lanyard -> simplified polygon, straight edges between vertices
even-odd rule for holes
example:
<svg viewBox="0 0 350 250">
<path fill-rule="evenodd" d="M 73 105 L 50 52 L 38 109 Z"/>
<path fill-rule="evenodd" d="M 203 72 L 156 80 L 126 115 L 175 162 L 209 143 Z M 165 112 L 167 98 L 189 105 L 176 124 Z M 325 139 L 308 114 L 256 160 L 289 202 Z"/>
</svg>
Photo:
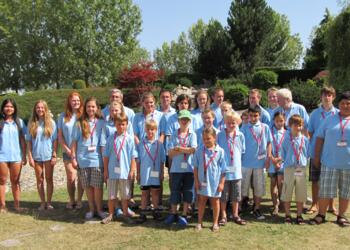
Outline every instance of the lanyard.
<svg viewBox="0 0 350 250">
<path fill-rule="evenodd" d="M 264 133 L 264 130 L 262 125 L 260 125 L 261 130 L 260 137 L 258 138 L 255 133 L 253 127 L 251 127 L 249 128 L 252 135 L 255 141 L 257 142 L 259 151 L 260 153 L 260 147 Z"/>
<path fill-rule="evenodd" d="M 339 120 L 341 131 L 341 139 L 342 137 L 341 141 L 345 141 L 345 129 L 347 126 L 350 120 L 350 119 L 346 120 L 345 124 L 344 125 L 343 127 L 342 120 L 340 113 L 339 114 Z"/>
<path fill-rule="evenodd" d="M 181 138 L 180 135 L 180 129 L 178 129 L 178 139 L 179 143 L 182 147 L 186 147 L 187 145 L 187 143 L 186 142 L 189 135 L 189 131 L 187 131 L 187 133 L 185 137 L 186 138 Z M 187 159 L 187 155 L 185 153 L 184 155 L 184 161 L 188 160 Z"/>
<path fill-rule="evenodd" d="M 90 133 L 91 146 L 92 144 L 93 146 L 93 135 L 96 129 L 97 123 L 96 119 L 95 118 L 93 122 L 94 124 L 94 125 Z"/>
<path fill-rule="evenodd" d="M 282 135 L 279 143 L 277 145 L 277 141 L 274 135 L 274 127 L 272 127 L 272 136 L 275 149 L 275 156 L 277 157 L 279 156 L 279 152 L 285 135 L 286 130 L 285 132 L 285 129 Z M 278 135 L 278 130 L 276 130 L 277 133 L 276 134 Z"/>
<path fill-rule="evenodd" d="M 156 161 L 158 154 L 159 143 L 157 140 L 157 146 L 156 151 L 154 157 L 152 155 L 150 150 L 145 141 L 143 141 L 144 149 L 145 147 L 146 152 L 153 162 L 153 167 L 155 167 Z"/>
<path fill-rule="evenodd" d="M 302 149 L 304 142 L 304 136 L 302 136 L 301 142 L 299 148 L 299 152 L 297 152 L 297 149 L 295 147 L 294 142 L 292 138 L 292 134 L 290 134 L 290 140 L 292 145 L 293 151 L 297 161 L 297 163 L 298 165 L 300 161 L 300 157 L 302 150 Z"/>
<path fill-rule="evenodd" d="M 205 178 L 206 176 L 207 170 L 209 166 L 216 156 L 217 155 L 217 151 L 215 151 L 213 155 L 210 158 L 208 162 L 209 163 L 206 163 L 205 150 L 206 149 L 204 146 L 203 151 L 203 158 L 204 174 Z M 209 149 L 208 150 L 209 152 Z"/>
<path fill-rule="evenodd" d="M 228 146 L 230 153 L 230 160 L 232 165 L 233 165 L 234 159 L 234 144 L 235 146 L 234 142 L 236 135 L 236 130 L 234 130 L 234 133 L 232 141 L 232 146 L 231 148 L 230 138 L 227 132 L 227 130 L 225 130 L 226 134 L 226 138 Z"/>
<path fill-rule="evenodd" d="M 126 136 L 126 132 L 124 132 L 123 139 L 119 148 L 119 150 L 117 150 L 116 141 L 117 136 L 117 132 L 115 132 L 114 139 L 114 150 L 118 161 L 120 162 L 120 158 L 121 152 L 125 142 Z"/>
<path fill-rule="evenodd" d="M 321 114 L 323 119 L 325 119 L 326 118 L 325 113 L 325 111 L 322 111 Z M 334 114 L 333 110 L 331 113 L 332 117 Z"/>
</svg>

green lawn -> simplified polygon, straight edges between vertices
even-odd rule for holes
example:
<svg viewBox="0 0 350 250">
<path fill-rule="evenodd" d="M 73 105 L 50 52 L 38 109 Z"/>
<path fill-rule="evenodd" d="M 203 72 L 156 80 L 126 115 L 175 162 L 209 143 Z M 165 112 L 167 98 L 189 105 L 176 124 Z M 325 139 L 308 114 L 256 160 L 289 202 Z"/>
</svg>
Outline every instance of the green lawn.
<svg viewBox="0 0 350 250">
<path fill-rule="evenodd" d="M 5 248 L 1 245 L 6 240 L 16 240 L 21 244 L 13 248 L 38 249 L 75 249 L 79 248 L 94 249 L 98 248 L 109 249 L 151 249 L 208 249 L 212 248 L 221 249 L 233 248 L 256 249 L 303 249 L 336 248 L 341 249 L 350 248 L 349 239 L 350 228 L 341 228 L 333 223 L 336 217 L 328 215 L 329 222 L 323 225 L 317 226 L 306 225 L 302 226 L 283 224 L 283 214 L 278 218 L 270 218 L 269 211 L 271 204 L 270 200 L 265 200 L 263 204 L 263 211 L 268 218 L 264 221 L 256 221 L 250 214 L 243 217 L 248 220 L 247 226 L 243 227 L 230 223 L 224 227 L 217 233 L 212 233 L 209 228 L 211 224 L 209 218 L 205 224 L 206 228 L 200 232 L 194 231 L 195 221 L 191 222 L 190 226 L 184 229 L 176 226 L 166 227 L 159 222 L 155 222 L 151 219 L 140 225 L 125 225 L 120 222 L 114 222 L 108 225 L 103 225 L 98 223 L 92 224 L 85 223 L 83 219 L 85 210 L 81 211 L 69 211 L 65 209 L 65 202 L 67 197 L 65 189 L 60 189 L 55 191 L 54 197 L 56 210 L 48 212 L 39 213 L 36 209 L 39 205 L 37 192 L 26 192 L 22 194 L 22 206 L 29 208 L 28 213 L 22 214 L 9 213 L 0 215 L 0 249 Z M 10 193 L 8 196 L 8 207 L 12 206 Z M 137 192 L 137 200 L 139 200 L 139 192 Z"/>
</svg>

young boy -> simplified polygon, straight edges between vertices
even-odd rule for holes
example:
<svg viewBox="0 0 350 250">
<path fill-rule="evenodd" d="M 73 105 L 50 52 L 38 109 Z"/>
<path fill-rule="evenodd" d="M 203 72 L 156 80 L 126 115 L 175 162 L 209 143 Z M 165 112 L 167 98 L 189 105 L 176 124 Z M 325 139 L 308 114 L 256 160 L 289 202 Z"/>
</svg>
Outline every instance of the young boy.
<svg viewBox="0 0 350 250">
<path fill-rule="evenodd" d="M 216 128 L 215 128 L 213 124 L 215 119 L 215 112 L 210 109 L 205 109 L 201 114 L 203 122 L 203 126 L 195 131 L 196 132 L 197 140 L 197 145 L 203 144 L 202 135 L 203 130 L 206 128 L 213 128 L 217 134 L 220 131 Z"/>
<path fill-rule="evenodd" d="M 146 136 L 140 143 L 137 147 L 138 151 L 137 172 L 137 180 L 140 185 L 142 191 L 141 202 L 141 210 L 140 217 L 142 221 L 146 221 L 146 209 L 150 194 L 151 192 L 152 200 L 152 204 L 154 209 L 153 214 L 154 219 L 160 218 L 160 213 L 158 209 L 160 194 L 161 181 L 163 180 L 164 174 L 165 152 L 163 144 L 156 140 L 156 136 L 158 129 L 157 123 L 153 120 L 150 120 L 145 123 Z"/>
<path fill-rule="evenodd" d="M 178 117 L 180 128 L 175 131 L 171 136 L 169 142 L 169 157 L 172 159 L 170 171 L 171 187 L 170 201 L 171 205 L 171 213 L 165 221 L 165 224 L 170 225 L 176 221 L 180 225 L 185 226 L 188 224 L 186 219 L 188 211 L 189 205 L 193 200 L 193 189 L 194 181 L 192 160 L 197 144 L 196 134 L 191 131 L 189 127 L 191 120 L 191 113 L 187 110 L 182 110 L 178 112 Z M 183 216 L 177 216 L 177 207 L 181 202 L 183 200 Z"/>
<path fill-rule="evenodd" d="M 260 121 L 261 110 L 259 106 L 254 107 L 249 107 L 248 111 L 249 117 L 249 123 L 242 127 L 242 132 L 245 138 L 246 146 L 246 150 L 243 156 L 242 169 L 243 180 L 242 185 L 242 199 L 247 200 L 252 176 L 253 178 L 253 186 L 254 204 L 253 213 L 257 220 L 262 220 L 266 217 L 260 213 L 260 203 L 261 199 L 265 194 L 265 181 L 264 168 L 269 166 L 271 154 L 271 144 L 272 140 L 270 130 L 268 126 Z"/>
<path fill-rule="evenodd" d="M 244 225 L 247 223 L 242 219 L 240 218 L 238 213 L 239 203 L 241 200 L 241 181 L 242 177 L 241 162 L 242 155 L 245 151 L 245 139 L 243 134 L 239 130 L 239 126 L 241 122 L 241 118 L 237 113 L 232 111 L 228 111 L 224 117 L 226 128 L 219 133 L 217 138 L 218 144 L 225 152 L 225 160 L 227 168 L 226 167 L 225 184 L 224 189 L 221 196 L 220 211 L 221 209 L 221 219 L 219 223 L 221 225 L 225 225 L 227 221 L 226 207 L 229 200 L 232 202 L 232 209 L 233 221 L 240 225 Z"/>
<path fill-rule="evenodd" d="M 230 111 L 234 111 L 232 107 L 232 104 L 228 101 L 224 101 L 220 106 L 222 117 L 224 117 L 226 113 Z M 225 129 L 225 122 L 223 118 L 218 125 L 217 129 L 220 131 Z"/>
<path fill-rule="evenodd" d="M 320 107 L 316 109 L 311 113 L 308 125 L 308 130 L 310 138 L 310 158 L 309 179 L 312 183 L 312 204 L 308 211 L 309 214 L 313 213 L 318 211 L 318 204 L 319 182 L 321 170 L 320 168 L 316 168 L 313 164 L 314 153 L 316 140 L 316 136 L 314 135 L 318 129 L 323 123 L 327 117 L 339 114 L 337 113 L 340 111 L 332 105 L 336 95 L 334 87 L 323 87 L 321 91 L 321 101 L 322 103 Z M 329 205 L 329 211 L 335 213 L 336 213 L 336 210 L 333 198 Z"/>
<path fill-rule="evenodd" d="M 287 132 L 286 137 L 282 144 L 282 150 L 281 154 L 283 161 L 284 179 L 281 198 L 284 202 L 285 210 L 285 223 L 291 224 L 292 220 L 290 213 L 290 206 L 294 188 L 295 188 L 295 196 L 297 207 L 297 215 L 296 222 L 298 225 L 305 224 L 302 215 L 303 209 L 303 205 L 307 198 L 306 171 L 307 160 L 309 153 L 309 141 L 307 137 L 302 134 L 304 123 L 300 115 L 292 115 L 290 118 L 288 123 L 291 130 Z"/>
<path fill-rule="evenodd" d="M 130 198 L 130 182 L 134 179 L 134 175 L 136 167 L 136 163 L 135 158 L 137 158 L 137 153 L 134 142 L 134 138 L 126 132 L 128 124 L 128 118 L 123 112 L 121 115 L 116 117 L 115 122 L 116 130 L 115 134 L 110 136 L 108 139 L 104 153 L 104 179 L 107 184 L 108 194 L 108 205 L 109 215 L 102 222 L 103 224 L 107 224 L 113 221 L 113 215 L 115 207 L 115 201 L 117 197 L 121 200 L 124 218 L 126 223 L 133 223 L 133 222 L 128 213 L 128 202 Z"/>
</svg>

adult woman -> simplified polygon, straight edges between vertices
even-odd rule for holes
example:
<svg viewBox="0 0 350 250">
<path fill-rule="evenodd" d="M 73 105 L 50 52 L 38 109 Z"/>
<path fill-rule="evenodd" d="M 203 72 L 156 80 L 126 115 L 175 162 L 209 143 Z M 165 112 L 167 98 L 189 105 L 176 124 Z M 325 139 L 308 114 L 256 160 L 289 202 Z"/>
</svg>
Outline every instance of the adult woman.
<svg viewBox="0 0 350 250">
<path fill-rule="evenodd" d="M 56 125 L 51 116 L 47 103 L 42 100 L 40 100 L 35 103 L 30 121 L 28 125 L 28 134 L 27 138 L 28 144 L 28 160 L 30 165 L 34 168 L 37 182 L 37 189 L 41 200 L 41 204 L 39 210 L 49 209 L 50 210 L 54 208 L 51 203 L 54 185 L 53 184 L 53 173 L 56 162 L 57 142 L 57 134 Z M 44 179 L 46 180 L 47 190 L 47 204 L 45 200 Z"/>
<path fill-rule="evenodd" d="M 2 102 L 0 113 L 0 213 L 7 212 L 5 201 L 5 192 L 8 173 L 10 173 L 10 177 L 12 192 L 14 200 L 14 209 L 19 212 L 22 211 L 19 204 L 20 196 L 20 186 L 19 182 L 22 164 L 26 165 L 26 145 L 24 137 L 26 132 L 26 128 L 23 121 L 17 117 L 17 106 L 14 100 L 9 97 Z"/>
<path fill-rule="evenodd" d="M 75 208 L 79 209 L 82 207 L 82 203 L 83 189 L 79 180 L 77 176 L 77 170 L 72 166 L 71 149 L 72 138 L 73 128 L 76 122 L 81 116 L 83 112 L 83 102 L 82 98 L 78 92 L 72 91 L 68 96 L 66 100 L 65 106 L 65 110 L 60 116 L 58 120 L 58 140 L 63 150 L 63 159 L 67 177 L 67 188 L 69 196 L 69 202 L 67 203 L 66 208 L 71 209 Z M 76 180 L 77 182 L 77 190 L 78 188 L 77 200 L 75 200 Z"/>
</svg>

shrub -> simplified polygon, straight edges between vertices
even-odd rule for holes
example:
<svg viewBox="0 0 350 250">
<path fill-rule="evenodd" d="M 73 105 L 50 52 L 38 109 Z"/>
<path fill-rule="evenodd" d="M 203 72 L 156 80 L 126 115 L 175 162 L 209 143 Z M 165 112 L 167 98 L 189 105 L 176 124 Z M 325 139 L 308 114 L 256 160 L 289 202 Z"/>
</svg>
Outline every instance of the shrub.
<svg viewBox="0 0 350 250">
<path fill-rule="evenodd" d="M 194 73 L 172 73 L 174 74 L 170 74 L 167 78 L 166 81 L 170 83 L 176 83 L 178 82 L 180 78 L 186 78 L 190 80 L 191 80 L 192 84 L 195 85 L 200 85 L 203 83 L 203 79 L 205 78 L 202 74 Z"/>
<path fill-rule="evenodd" d="M 73 89 L 84 89 L 86 88 L 86 84 L 84 80 L 78 79 L 76 80 L 74 80 L 72 85 Z"/>
<path fill-rule="evenodd" d="M 171 91 L 174 91 L 177 87 L 177 85 L 175 84 L 165 84 L 163 87 L 163 89 Z"/>
<path fill-rule="evenodd" d="M 182 78 L 178 78 L 175 83 L 189 88 L 192 87 L 193 83 L 189 78 L 185 77 L 180 77 Z"/>
<path fill-rule="evenodd" d="M 275 72 L 266 70 L 259 70 L 253 74 L 252 83 L 253 84 L 251 84 L 253 88 L 263 89 L 265 90 L 273 86 L 277 85 L 278 76 Z"/>
<path fill-rule="evenodd" d="M 292 91 L 293 97 L 293 101 L 297 103 L 302 104 L 309 112 L 316 108 L 319 105 L 320 101 L 320 93 L 321 87 L 317 86 L 317 84 L 312 80 L 307 80 L 306 82 L 302 81 L 293 80 L 286 86 Z"/>
<path fill-rule="evenodd" d="M 225 89 L 237 84 L 241 84 L 241 81 L 235 78 L 229 78 L 227 79 L 223 79 L 217 80 L 216 85 L 217 86 L 219 86 Z"/>
<path fill-rule="evenodd" d="M 242 84 L 234 84 L 236 85 L 231 85 L 224 88 L 225 95 L 225 99 L 230 101 L 232 104 L 234 109 L 237 110 L 244 109 L 246 106 L 248 102 L 248 97 L 249 89 L 246 85 Z"/>
</svg>

